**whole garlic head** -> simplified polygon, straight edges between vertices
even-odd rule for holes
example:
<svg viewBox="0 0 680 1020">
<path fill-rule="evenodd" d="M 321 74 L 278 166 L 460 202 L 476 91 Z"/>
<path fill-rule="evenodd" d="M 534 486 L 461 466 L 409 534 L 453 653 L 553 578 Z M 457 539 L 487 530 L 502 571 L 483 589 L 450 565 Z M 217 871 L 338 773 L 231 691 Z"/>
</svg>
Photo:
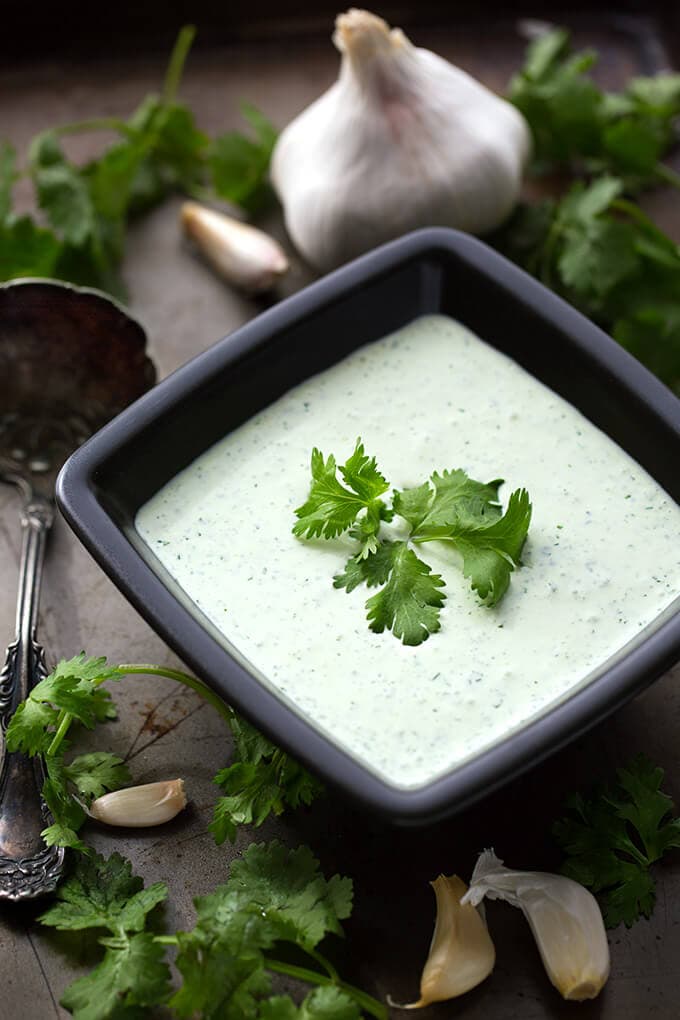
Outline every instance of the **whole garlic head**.
<svg viewBox="0 0 680 1020">
<path fill-rule="evenodd" d="M 293 242 L 309 262 L 324 272 L 383 242 L 420 226 L 444 225 L 481 235 L 496 227 L 509 215 L 518 198 L 523 170 L 530 151 L 530 133 L 524 118 L 514 107 L 461 70 L 430 51 L 414 47 L 400 29 L 390 29 L 384 20 L 364 10 L 352 9 L 337 17 L 334 41 L 343 56 L 339 77 L 335 84 L 287 126 L 274 148 L 271 177 L 284 209 L 287 228 Z"/>
</svg>

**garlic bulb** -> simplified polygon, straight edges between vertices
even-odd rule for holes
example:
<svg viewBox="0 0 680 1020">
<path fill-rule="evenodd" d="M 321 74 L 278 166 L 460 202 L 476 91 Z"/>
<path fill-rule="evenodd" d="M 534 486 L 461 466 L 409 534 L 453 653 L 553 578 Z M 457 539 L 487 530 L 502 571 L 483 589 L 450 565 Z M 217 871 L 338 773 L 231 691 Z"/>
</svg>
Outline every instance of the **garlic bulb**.
<svg viewBox="0 0 680 1020">
<path fill-rule="evenodd" d="M 462 995 L 483 981 L 492 972 L 495 961 L 495 950 L 484 921 L 478 910 L 470 904 L 461 905 L 461 899 L 466 892 L 466 885 L 456 874 L 448 877 L 441 875 L 432 884 L 436 896 L 437 912 L 435 927 L 428 957 L 421 976 L 420 999 L 416 1002 L 400 1006 L 390 1001 L 391 1006 L 406 1009 L 414 1009 Z"/>
<path fill-rule="evenodd" d="M 414 47 L 399 28 L 390 30 L 386 22 L 367 11 L 352 9 L 337 18 L 334 41 L 343 56 L 339 77 L 333 86 L 291 122 L 282 133 L 273 151 L 271 176 L 283 205 L 288 233 L 298 249 L 316 268 L 326 271 L 383 242 L 418 227 L 441 225 L 481 234 L 498 226 L 508 216 L 517 200 L 530 145 L 529 128 L 519 111 L 461 70 L 430 51 Z"/>
<path fill-rule="evenodd" d="M 462 902 L 477 905 L 487 896 L 492 899 L 502 899 L 522 910 L 530 925 L 549 978 L 565 999 L 580 1001 L 595 998 L 607 981 L 610 967 L 609 949 L 601 912 L 595 898 L 580 884 L 566 877 L 547 873 L 514 871 L 505 867 L 492 850 L 486 850 L 480 855 L 472 876 L 469 890 L 463 897 Z"/>
<path fill-rule="evenodd" d="M 279 278 L 287 272 L 289 263 L 284 251 L 273 238 L 256 228 L 194 202 L 185 202 L 181 208 L 180 221 L 184 231 L 223 279 L 248 293 L 256 293 L 270 289 Z"/>
<path fill-rule="evenodd" d="M 94 800 L 89 808 L 89 815 L 99 821 L 113 826 L 126 827 L 150 827 L 172 820 L 187 804 L 183 781 L 178 779 L 129 787 L 108 793 Z"/>
</svg>

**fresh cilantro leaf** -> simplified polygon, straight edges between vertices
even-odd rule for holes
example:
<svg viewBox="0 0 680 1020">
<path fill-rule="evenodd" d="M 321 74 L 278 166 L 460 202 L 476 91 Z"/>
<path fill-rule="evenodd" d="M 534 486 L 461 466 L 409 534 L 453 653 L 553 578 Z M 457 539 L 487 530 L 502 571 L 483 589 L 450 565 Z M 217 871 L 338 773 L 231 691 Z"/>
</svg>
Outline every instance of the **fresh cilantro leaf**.
<svg viewBox="0 0 680 1020">
<path fill-rule="evenodd" d="M 340 471 L 349 488 L 344 487 L 337 478 L 337 467 L 335 458 L 332 454 L 326 460 L 319 449 L 313 448 L 311 460 L 312 483 L 307 501 L 294 512 L 299 519 L 292 529 L 296 536 L 306 538 L 322 537 L 326 539 L 333 538 L 350 528 L 364 509 L 379 515 L 382 502 L 377 498 L 389 489 L 389 484 L 377 469 L 375 458 L 369 458 L 365 453 L 363 445 L 358 438 L 353 454 L 345 464 L 340 467 Z"/>
<path fill-rule="evenodd" d="M 0 279 L 7 280 L 22 277 L 48 277 L 54 275 L 56 265 L 60 249 L 60 242 L 52 231 L 38 227 L 30 217 L 25 216 L 17 219 L 9 218 L 3 225 L 0 221 Z"/>
<path fill-rule="evenodd" d="M 521 489 L 511 493 L 506 512 L 503 517 L 486 527 L 470 528 L 461 533 L 453 533 L 454 544 L 463 556 L 463 574 L 471 579 L 471 584 L 484 604 L 488 606 L 496 605 L 508 588 L 511 574 L 520 563 L 521 552 L 525 542 L 531 519 L 532 508 L 527 490 Z"/>
<path fill-rule="evenodd" d="M 380 586 L 386 583 L 393 567 L 394 551 L 390 542 L 385 542 L 380 544 L 374 553 L 364 557 L 353 557 L 347 562 L 344 572 L 335 576 L 332 583 L 335 588 L 345 588 L 349 593 L 362 583 L 366 583 L 368 587 Z"/>
<path fill-rule="evenodd" d="M 116 678 L 120 676 L 117 666 L 107 665 L 106 657 L 88 657 L 84 651 L 68 660 L 61 659 L 50 675 L 55 678 L 66 677 L 77 677 L 84 681 L 102 681 L 108 679 Z"/>
<path fill-rule="evenodd" d="M 7 749 L 11 752 L 20 751 L 33 756 L 45 752 L 52 740 L 56 723 L 59 713 L 52 705 L 46 704 L 29 696 L 17 708 L 9 723 L 5 736 Z"/>
<path fill-rule="evenodd" d="M 144 889 L 142 879 L 133 875 L 131 863 L 116 852 L 107 859 L 96 853 L 78 859 L 74 871 L 57 889 L 56 896 L 59 901 L 39 917 L 40 923 L 62 930 L 78 930 L 94 928 L 105 928 L 115 935 L 140 932 L 144 929 L 147 914 L 167 897 L 167 886 L 160 882 Z"/>
<path fill-rule="evenodd" d="M 637 187 L 659 180 L 659 161 L 675 137 L 674 121 L 680 111 L 680 92 L 677 74 L 634 79 L 624 93 L 604 93 L 588 75 L 597 57 L 592 51 L 571 54 L 568 33 L 559 28 L 533 41 L 528 48 L 524 68 L 511 80 L 509 96 L 528 121 L 533 135 L 535 164 L 539 169 L 552 164 L 565 164 L 599 172 L 613 172 L 625 177 L 629 185 Z"/>
<path fill-rule="evenodd" d="M 340 989 L 332 986 L 326 986 L 313 990 L 303 1001 L 298 1008 L 289 996 L 274 996 L 261 1004 L 257 1020 L 360 1020 L 362 1014 L 359 1005 Z"/>
<path fill-rule="evenodd" d="M 73 1014 L 75 1020 L 128 1020 L 146 1015 L 145 1011 L 136 1007 L 144 1007 L 163 1003 L 170 995 L 170 971 L 164 959 L 164 947 L 155 943 L 151 933 L 141 933 L 128 938 L 110 941 L 103 961 L 90 973 L 74 982 L 68 987 L 61 1000 L 61 1004 Z"/>
<path fill-rule="evenodd" d="M 65 766 L 64 770 L 66 779 L 72 783 L 80 795 L 88 800 L 96 798 L 106 792 L 118 789 L 131 781 L 131 776 L 128 768 L 123 759 L 107 752 L 93 752 L 78 756 Z"/>
<path fill-rule="evenodd" d="M 341 920 L 350 916 L 352 905 L 352 882 L 337 875 L 328 880 L 322 875 L 318 861 L 308 847 L 302 846 L 292 851 L 275 840 L 267 844 L 251 844 L 240 859 L 232 863 L 229 881 L 209 896 L 199 898 L 195 901 L 199 928 L 220 937 L 228 938 L 231 931 L 236 942 L 249 939 L 259 948 L 270 948 L 276 941 L 288 941 L 311 951 L 329 933 L 342 935 Z"/>
<path fill-rule="evenodd" d="M 65 824 L 57 822 L 45 828 L 40 834 L 47 846 L 56 846 L 68 848 L 78 851 L 86 855 L 89 853 L 89 847 L 82 841 L 78 835 L 77 830 Z"/>
<path fill-rule="evenodd" d="M 41 834 L 47 845 L 55 845 L 74 848 L 84 853 L 89 853 L 89 849 L 76 834 L 86 819 L 86 814 L 82 806 L 72 798 L 68 790 L 61 752 L 57 755 L 48 755 L 45 759 L 48 774 L 43 784 L 42 795 L 54 821 Z"/>
<path fill-rule="evenodd" d="M 233 951 L 226 942 L 204 940 L 198 932 L 178 933 L 179 951 L 175 963 L 184 980 L 182 986 L 168 1003 L 179 1017 L 202 1017 L 206 1020 L 242 1020 L 256 1017 L 258 998 L 270 992 L 271 982 L 265 970 L 262 955 L 256 951 Z"/>
<path fill-rule="evenodd" d="M 429 527 L 438 527 L 456 524 L 462 527 L 473 527 L 493 522 L 501 516 L 498 488 L 503 482 L 499 479 L 486 484 L 471 480 L 464 471 L 460 470 L 436 472 L 431 476 L 432 488 L 429 481 L 416 488 L 395 493 L 393 505 L 396 513 L 403 517 L 411 524 L 414 539 Z"/>
<path fill-rule="evenodd" d="M 326 460 L 316 447 L 312 454 L 312 487 L 307 502 L 295 511 L 299 519 L 292 530 L 300 537 L 333 537 L 345 530 L 361 545 L 359 551 L 347 561 L 344 570 L 334 576 L 333 585 L 350 593 L 361 584 L 383 588 L 365 603 L 370 628 L 379 634 L 388 628 L 407 645 L 417 645 L 440 628 L 439 612 L 444 602 L 443 581 L 409 546 L 435 540 L 453 541 L 463 555 L 465 576 L 472 577 L 472 585 L 487 605 L 495 605 L 507 590 L 511 573 L 518 564 L 532 514 L 528 495 L 523 489 L 513 493 L 504 516 L 498 494 L 502 479 L 484 483 L 473 480 L 461 469 L 434 472 L 426 483 L 393 493 L 391 508 L 380 499 L 390 486 L 372 458 L 368 457 L 359 438 L 353 455 L 340 470 L 349 490 L 338 481 L 336 463 L 332 454 Z M 382 521 L 391 521 L 396 513 L 411 527 L 406 541 L 384 540 L 380 534 Z"/>
<path fill-rule="evenodd" d="M 243 116 L 250 123 L 255 135 L 254 140 L 238 132 L 228 132 L 215 139 L 210 148 L 208 159 L 214 189 L 221 198 L 238 205 L 246 211 L 252 213 L 266 205 L 272 195 L 267 179 L 269 165 L 277 134 L 276 130 L 260 111 L 248 104 L 243 104 L 241 110 Z"/>
<path fill-rule="evenodd" d="M 45 212 L 52 227 L 61 233 L 63 240 L 78 247 L 85 242 L 94 230 L 94 211 L 86 183 L 76 169 L 65 162 L 40 168 L 35 171 L 35 182 L 40 206 Z"/>
<path fill-rule="evenodd" d="M 261 825 L 270 814 L 280 815 L 287 807 L 296 808 L 303 804 L 307 805 L 324 791 L 322 785 L 297 762 L 275 746 L 243 719 L 235 716 L 231 724 L 234 740 L 236 761 L 215 776 L 215 781 L 225 793 L 216 803 L 212 822 L 208 825 L 217 843 L 235 840 L 238 826 L 244 824 Z"/>
<path fill-rule="evenodd" d="M 444 586 L 444 581 L 403 542 L 386 543 L 383 547 L 391 558 L 391 572 L 383 589 L 366 601 L 367 617 L 370 629 L 379 634 L 388 629 L 406 645 L 418 645 L 440 629 L 439 611 L 446 597 L 441 590 Z"/>
<path fill-rule="evenodd" d="M 617 782 L 594 791 L 588 799 L 576 794 L 566 802 L 567 814 L 553 825 L 553 836 L 567 854 L 563 872 L 590 888 L 599 895 L 606 924 L 612 928 L 622 921 L 629 927 L 641 916 L 650 917 L 655 899 L 655 885 L 649 869 L 670 848 L 680 847 L 680 818 L 674 816 L 674 803 L 660 788 L 663 778 L 663 770 L 655 766 L 642 754 L 617 771 Z"/>
</svg>

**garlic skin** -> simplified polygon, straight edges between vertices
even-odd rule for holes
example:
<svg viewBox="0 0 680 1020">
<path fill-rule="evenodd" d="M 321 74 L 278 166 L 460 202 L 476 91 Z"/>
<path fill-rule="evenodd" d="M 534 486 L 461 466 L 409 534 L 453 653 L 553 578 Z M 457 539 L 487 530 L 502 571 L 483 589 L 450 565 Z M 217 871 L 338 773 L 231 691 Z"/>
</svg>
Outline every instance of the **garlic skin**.
<svg viewBox="0 0 680 1020">
<path fill-rule="evenodd" d="M 151 783 L 122 789 L 108 793 L 94 800 L 89 808 L 88 814 L 97 820 L 112 826 L 125 827 L 150 827 L 172 820 L 187 804 L 183 780 L 179 779 Z"/>
<path fill-rule="evenodd" d="M 492 850 L 486 850 L 480 855 L 473 873 L 469 890 L 463 897 L 462 903 L 479 904 L 486 895 L 492 899 L 501 899 L 522 910 L 531 928 L 548 976 L 553 984 L 565 999 L 579 1001 L 596 998 L 606 982 L 610 968 L 609 949 L 601 911 L 593 895 L 580 884 L 564 876 L 546 873 L 514 871 L 505 867 Z"/>
<path fill-rule="evenodd" d="M 247 293 L 257 293 L 268 290 L 289 270 L 289 263 L 284 251 L 273 238 L 256 228 L 194 202 L 183 203 L 180 213 L 180 223 L 185 233 L 223 279 Z"/>
<path fill-rule="evenodd" d="M 400 29 L 390 29 L 386 22 L 367 11 L 354 9 L 338 16 L 333 40 L 343 56 L 338 80 L 284 129 L 274 148 L 271 171 L 272 181 L 282 203 L 289 235 L 305 259 L 325 272 L 379 244 L 418 227 L 444 225 L 481 235 L 499 225 L 513 209 L 519 195 L 522 173 L 530 152 L 530 133 L 525 120 L 514 107 L 461 70 L 430 51 L 414 47 Z"/>
<path fill-rule="evenodd" d="M 465 883 L 456 875 L 446 877 L 441 875 L 431 884 L 435 893 L 437 908 L 436 922 L 428 957 L 421 976 L 420 997 L 417 1002 L 401 1005 L 390 1002 L 393 1007 L 404 1009 L 418 1009 L 433 1003 L 457 997 L 474 988 L 490 974 L 495 964 L 495 950 L 482 915 L 472 904 L 461 905 L 461 900 L 467 890 Z"/>
</svg>

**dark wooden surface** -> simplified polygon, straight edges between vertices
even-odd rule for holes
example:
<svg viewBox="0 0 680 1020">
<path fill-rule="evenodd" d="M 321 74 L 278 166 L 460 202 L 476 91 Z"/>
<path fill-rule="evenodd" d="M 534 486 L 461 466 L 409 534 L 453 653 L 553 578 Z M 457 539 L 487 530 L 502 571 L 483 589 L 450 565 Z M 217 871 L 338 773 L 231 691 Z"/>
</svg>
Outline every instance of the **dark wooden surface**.
<svg viewBox="0 0 680 1020">
<path fill-rule="evenodd" d="M 309 841 L 328 872 L 338 870 L 355 878 L 356 904 L 347 939 L 332 949 L 346 972 L 375 994 L 403 1001 L 414 998 L 432 930 L 434 900 L 427 883 L 440 872 L 468 875 L 478 850 L 490 845 L 513 866 L 550 869 L 560 862 L 548 830 L 567 792 L 613 770 L 634 752 L 643 751 L 667 770 L 666 788 L 680 801 L 679 692 L 680 669 L 676 668 L 599 728 L 461 816 L 425 830 L 392 830 L 347 807 L 332 794 L 309 811 L 267 823 L 260 831 L 242 831 L 235 847 L 216 847 L 206 829 L 215 796 L 211 775 L 229 759 L 229 745 L 221 722 L 192 695 L 164 681 L 138 678 L 125 681 L 114 692 L 121 716 L 102 736 L 111 750 L 125 755 L 138 782 L 183 775 L 192 801 L 187 812 L 166 828 L 118 836 L 94 827 L 86 835 L 100 851 L 122 850 L 148 882 L 166 879 L 172 892 L 165 919 L 170 929 L 192 924 L 192 896 L 207 892 L 225 877 L 230 860 L 251 841 L 278 836 L 291 845 Z M 580 1020 L 677 1020 L 680 1009 L 680 851 L 657 868 L 658 900 L 653 920 L 611 932 L 612 978 L 599 1001 L 581 1006 L 563 1003 L 545 977 L 527 925 L 518 911 L 493 903 L 488 912 L 499 959 L 493 977 L 463 999 L 428 1010 L 433 1020 L 543 1020 L 579 1015 Z M 162 376 L 258 312 L 258 305 L 229 291 L 182 247 L 177 228 L 178 201 L 171 201 L 134 228 L 125 269 L 134 311 L 149 330 L 152 352 Z M 163 58 L 139 40 L 133 52 L 94 61 L 55 51 L 48 59 L 0 66 L 0 132 L 22 149 L 34 133 L 56 122 L 109 113 L 124 115 L 162 79 Z M 238 103 L 243 97 L 259 106 L 281 127 L 335 78 L 338 59 L 329 41 L 289 37 L 283 47 L 267 42 L 228 48 L 204 42 L 200 57 L 189 62 L 183 94 L 206 130 L 216 133 L 236 124 Z M 83 649 L 119 661 L 174 662 L 170 652 L 129 607 L 60 521 L 50 542 L 39 632 L 51 662 Z M 87 939 L 70 939 L 70 950 L 34 921 L 35 908 L 0 908 L 0 1020 L 40 1020 L 68 1015 L 57 1004 L 67 983 L 88 965 Z M 510 21 L 487 20 L 482 28 L 457 28 L 449 11 L 445 28 L 427 27 L 411 33 L 417 43 L 436 49 L 501 92 L 524 48 Z M 589 22 L 576 18 L 576 42 L 595 45 L 603 53 L 598 73 L 612 86 L 669 58 L 652 21 L 614 18 L 611 13 Z M 0 486 L 0 632 L 3 648 L 13 632 L 16 569 L 19 555 L 18 501 L 11 490 Z M 677 197 L 661 192 L 648 203 L 660 223 L 680 240 L 680 218 Z M 83 158 L 95 151 L 99 141 L 80 136 L 69 143 L 74 156 Z M 298 288 L 309 276 L 297 263 L 284 289 Z M 22 208 L 30 204 L 29 190 L 21 186 L 16 194 Z M 281 233 L 276 217 L 269 226 Z"/>
</svg>

